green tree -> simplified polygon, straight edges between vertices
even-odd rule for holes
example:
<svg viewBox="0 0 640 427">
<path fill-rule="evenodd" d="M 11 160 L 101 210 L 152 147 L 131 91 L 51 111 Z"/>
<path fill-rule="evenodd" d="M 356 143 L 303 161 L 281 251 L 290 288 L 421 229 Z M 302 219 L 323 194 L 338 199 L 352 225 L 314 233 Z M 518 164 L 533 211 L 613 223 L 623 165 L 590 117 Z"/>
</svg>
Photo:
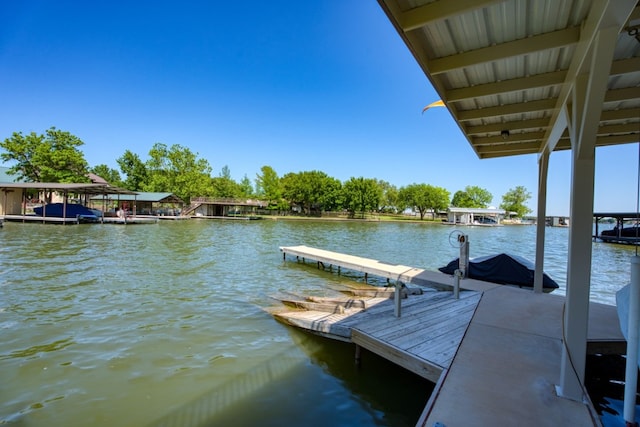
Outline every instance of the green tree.
<svg viewBox="0 0 640 427">
<path fill-rule="evenodd" d="M 375 179 L 368 179 L 361 177 L 358 178 L 352 177 L 342 185 L 343 195 L 343 205 L 354 217 L 356 213 L 360 212 L 363 219 L 366 212 L 374 211 L 378 209 L 382 195 L 382 190 L 378 183 Z"/>
<path fill-rule="evenodd" d="M 451 202 L 451 205 L 456 207 L 473 208 L 486 208 L 491 202 L 493 198 L 492 194 L 488 190 L 475 186 L 467 186 L 464 191 L 460 190 L 455 193 Z"/>
<path fill-rule="evenodd" d="M 4 151 L 0 156 L 3 162 L 15 162 L 9 169 L 9 173 L 17 176 L 17 180 L 31 182 L 44 182 L 77 183 L 88 182 L 88 165 L 83 154 L 78 148 L 84 144 L 79 138 L 67 132 L 52 127 L 43 134 L 37 135 L 34 131 L 25 136 L 20 132 L 14 132 L 11 137 L 0 142 L 0 146 Z"/>
<path fill-rule="evenodd" d="M 227 177 L 220 176 L 216 177 L 210 179 L 211 191 L 211 196 L 219 198 L 238 198 L 243 196 L 242 189 L 240 185 L 232 179 Z"/>
<path fill-rule="evenodd" d="M 518 186 L 505 193 L 502 197 L 502 201 L 500 208 L 508 212 L 516 212 L 517 217 L 521 218 L 532 211 L 525 204 L 531 197 L 531 193 L 523 186 Z"/>
<path fill-rule="evenodd" d="M 211 186 L 212 190 L 211 194 L 213 197 L 224 198 L 238 198 L 243 196 L 242 186 L 232 179 L 229 167 L 226 165 L 222 168 L 218 177 L 211 178 Z"/>
<path fill-rule="evenodd" d="M 125 187 L 119 172 L 116 170 L 111 168 L 104 164 L 101 164 L 90 168 L 90 172 L 102 178 L 107 181 L 110 185 L 118 187 Z"/>
<path fill-rule="evenodd" d="M 292 204 L 300 206 L 306 214 L 311 214 L 312 210 L 321 211 L 334 209 L 341 205 L 340 195 L 341 191 L 341 184 L 339 180 L 328 176 L 323 172 L 319 171 L 305 171 L 297 173 L 289 173 L 282 177 L 283 197 Z"/>
<path fill-rule="evenodd" d="M 210 181 L 211 167 L 206 159 L 199 159 L 197 153 L 193 153 L 190 149 L 174 143 L 169 149 L 164 143 L 156 143 L 149 152 L 149 160 L 145 163 L 148 174 L 148 182 L 143 186 L 143 191 L 172 192 L 189 204 L 191 197 L 206 195 L 210 188 Z"/>
<path fill-rule="evenodd" d="M 127 149 L 121 158 L 116 159 L 121 171 L 126 177 L 123 183 L 124 188 L 134 191 L 143 191 L 143 188 L 148 185 L 149 174 L 145 164 L 138 155 L 128 150 Z"/>
<path fill-rule="evenodd" d="M 275 170 L 270 166 L 265 165 L 261 167 L 261 174 L 256 174 L 256 191 L 259 196 L 260 197 L 267 202 L 267 209 L 278 210 L 284 210 L 288 208 L 287 202 L 283 199 L 283 189 L 281 180 Z"/>
<path fill-rule="evenodd" d="M 255 196 L 255 193 L 254 188 L 251 181 L 245 173 L 240 183 L 240 187 L 242 196 L 244 197 L 248 197 L 249 198 Z"/>
<path fill-rule="evenodd" d="M 420 219 L 423 220 L 425 215 L 428 211 L 432 211 L 434 219 L 436 211 L 447 209 L 450 195 L 448 191 L 441 187 L 434 186 L 427 184 L 412 184 L 400 189 L 398 198 L 403 207 L 411 207 L 418 210 L 420 214 Z"/>
<path fill-rule="evenodd" d="M 382 195 L 378 209 L 381 212 L 397 212 L 398 206 L 398 188 L 395 186 L 383 180 L 377 180 L 377 183 L 380 188 L 382 192 Z"/>
</svg>

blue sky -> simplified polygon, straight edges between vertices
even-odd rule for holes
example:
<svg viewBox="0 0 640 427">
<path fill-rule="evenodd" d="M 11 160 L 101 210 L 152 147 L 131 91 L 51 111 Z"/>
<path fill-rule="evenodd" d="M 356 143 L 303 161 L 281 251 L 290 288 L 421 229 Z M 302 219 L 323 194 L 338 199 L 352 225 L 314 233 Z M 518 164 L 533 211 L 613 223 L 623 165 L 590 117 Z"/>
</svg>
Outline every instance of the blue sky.
<svg viewBox="0 0 640 427">
<path fill-rule="evenodd" d="M 216 177 L 226 164 L 237 181 L 246 175 L 253 180 L 264 164 L 273 167 L 278 174 L 317 169 L 343 181 L 358 176 L 383 179 L 399 187 L 413 183 L 430 183 L 453 192 L 475 184 L 492 192 L 497 207 L 504 193 L 520 184 L 534 195 L 528 204 L 535 212 L 537 196 L 537 155 L 479 161 L 445 108 L 435 108 L 422 115 L 422 108 L 439 98 L 376 2 L 356 0 L 212 2 L 138 1 L 85 2 L 12 0 L 0 2 L 0 139 L 5 139 L 16 131 L 42 133 L 52 125 L 84 140 L 83 152 L 90 165 L 106 164 L 117 170 L 116 159 L 129 149 L 145 160 L 153 143 L 180 144 L 208 160 Z M 635 211 L 639 147 L 635 144 L 597 149 L 595 211 Z M 569 215 L 570 158 L 568 151 L 551 155 L 547 214 Z"/>
</svg>

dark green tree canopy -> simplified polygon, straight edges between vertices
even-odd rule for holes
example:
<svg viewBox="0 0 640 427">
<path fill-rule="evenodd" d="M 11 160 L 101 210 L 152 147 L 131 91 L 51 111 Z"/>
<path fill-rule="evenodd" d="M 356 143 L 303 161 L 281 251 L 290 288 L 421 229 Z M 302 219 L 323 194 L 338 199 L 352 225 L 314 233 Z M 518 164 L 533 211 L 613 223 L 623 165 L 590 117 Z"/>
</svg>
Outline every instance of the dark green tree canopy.
<svg viewBox="0 0 640 427">
<path fill-rule="evenodd" d="M 270 166 L 264 165 L 261 169 L 261 173 L 256 175 L 256 194 L 267 202 L 267 208 L 273 210 L 277 209 L 280 210 L 285 209 L 289 206 L 283 198 L 283 188 L 281 180 L 275 170 Z"/>
<path fill-rule="evenodd" d="M 327 175 L 323 172 L 313 170 L 296 173 L 287 173 L 282 179 L 283 197 L 293 204 L 301 206 L 308 215 L 313 211 L 331 210 L 340 205 L 341 188 L 342 186 L 340 181 Z"/>
<path fill-rule="evenodd" d="M 456 192 L 451 202 L 451 205 L 456 207 L 475 208 L 486 208 L 491 202 L 493 198 L 492 194 L 488 190 L 475 186 L 467 186 L 464 191 L 461 190 Z"/>
<path fill-rule="evenodd" d="M 505 193 L 502 197 L 502 202 L 500 206 L 503 209 L 508 212 L 516 212 L 517 217 L 521 218 L 532 211 L 525 204 L 531 197 L 531 193 L 527 191 L 524 186 L 518 186 Z"/>
<path fill-rule="evenodd" d="M 90 168 L 90 172 L 102 178 L 107 181 L 110 185 L 118 187 L 124 187 L 124 183 L 121 178 L 120 173 L 116 170 L 111 168 L 104 164 L 101 164 Z"/>
<path fill-rule="evenodd" d="M 116 160 L 120 168 L 121 172 L 125 174 L 126 178 L 124 181 L 124 188 L 134 191 L 141 191 L 148 181 L 148 173 L 147 168 L 138 155 L 128 150 L 122 156 Z"/>
<path fill-rule="evenodd" d="M 356 178 L 352 177 L 342 185 L 343 193 L 343 206 L 353 215 L 361 213 L 363 219 L 366 212 L 376 211 L 379 207 L 382 196 L 382 189 L 376 180 L 362 177 Z"/>
<path fill-rule="evenodd" d="M 52 127 L 46 131 L 44 135 L 37 135 L 34 131 L 25 136 L 20 132 L 14 132 L 11 137 L 0 142 L 0 146 L 4 151 L 0 156 L 3 162 L 15 162 L 10 168 L 9 173 L 17 176 L 18 180 L 30 182 L 46 182 L 75 183 L 88 182 L 88 166 L 83 153 L 77 148 L 84 144 L 79 138 L 69 133 Z"/>
<path fill-rule="evenodd" d="M 240 182 L 241 196 L 244 197 L 250 198 L 255 196 L 255 191 L 253 185 L 251 181 L 246 174 L 245 174 Z"/>
<path fill-rule="evenodd" d="M 398 188 L 395 186 L 383 180 L 377 180 L 377 183 L 380 188 L 382 192 L 382 195 L 378 209 L 381 212 L 397 212 L 398 208 Z"/>
<path fill-rule="evenodd" d="M 189 149 L 178 144 L 168 147 L 162 143 L 156 143 L 149 152 L 149 159 L 146 163 L 146 167 L 148 180 L 143 187 L 143 191 L 172 192 L 187 202 L 193 197 L 201 196 L 209 191 L 211 182 L 210 181 L 211 168 L 207 160 L 198 158 L 198 155 Z"/>
<path fill-rule="evenodd" d="M 420 219 L 423 220 L 425 215 L 428 211 L 432 211 L 435 217 L 436 212 L 447 208 L 450 195 L 448 191 L 441 187 L 434 186 L 427 184 L 412 184 L 400 189 L 398 198 L 403 208 L 409 207 L 417 209 L 420 214 Z"/>
</svg>

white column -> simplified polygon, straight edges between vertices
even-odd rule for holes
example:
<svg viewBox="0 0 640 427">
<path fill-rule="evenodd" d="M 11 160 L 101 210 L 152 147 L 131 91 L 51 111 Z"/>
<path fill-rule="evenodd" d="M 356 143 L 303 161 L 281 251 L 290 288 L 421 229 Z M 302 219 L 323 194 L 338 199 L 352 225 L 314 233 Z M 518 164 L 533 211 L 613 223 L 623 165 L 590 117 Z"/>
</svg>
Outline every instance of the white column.
<svg viewBox="0 0 640 427">
<path fill-rule="evenodd" d="M 617 25 L 610 25 L 597 31 L 593 39 L 591 59 L 587 69 L 575 79 L 571 109 L 572 115 L 571 123 L 568 127 L 572 145 L 572 168 L 569 246 L 567 273 L 567 289 L 563 327 L 563 348 L 559 390 L 562 396 L 579 401 L 583 399 L 582 385 L 585 374 L 591 268 L 595 161 L 595 146 L 598 126 L 606 91 L 613 51 L 620 29 Z M 602 19 L 607 25 L 618 9 L 613 7 Z"/>
<path fill-rule="evenodd" d="M 635 421 L 635 411 L 638 375 L 638 351 L 640 312 L 640 257 L 634 255 L 631 259 L 631 279 L 629 295 L 629 303 L 627 335 L 627 354 L 625 378 L 624 405 L 624 410 L 623 414 L 625 422 L 629 425 L 633 425 Z"/>
<path fill-rule="evenodd" d="M 562 396 L 579 401 L 583 401 L 582 385 L 585 370 L 591 270 L 591 243 L 593 212 L 593 189 L 595 162 L 594 155 L 587 158 L 579 158 L 579 150 L 574 150 L 572 163 L 571 206 L 571 218 L 569 236 L 567 276 L 567 288 L 565 304 L 563 339 L 565 347 L 562 354 L 560 391 Z"/>
<path fill-rule="evenodd" d="M 537 212 L 536 237 L 536 251 L 534 281 L 534 293 L 542 293 L 543 289 L 544 255 L 544 250 L 546 226 L 546 209 L 548 165 L 550 154 L 546 151 L 541 154 L 538 161 L 539 163 Z"/>
</svg>

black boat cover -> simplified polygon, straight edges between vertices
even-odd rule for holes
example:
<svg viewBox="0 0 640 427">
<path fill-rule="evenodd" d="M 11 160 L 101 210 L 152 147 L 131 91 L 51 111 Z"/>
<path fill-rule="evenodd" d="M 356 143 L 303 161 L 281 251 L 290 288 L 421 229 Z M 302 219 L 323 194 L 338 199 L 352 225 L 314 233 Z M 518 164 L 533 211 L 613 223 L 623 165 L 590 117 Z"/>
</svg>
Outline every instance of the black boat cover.
<svg viewBox="0 0 640 427">
<path fill-rule="evenodd" d="M 519 256 L 502 253 L 500 254 L 470 259 L 467 277 L 499 284 L 503 284 L 516 285 L 522 287 L 533 287 L 535 267 L 533 263 L 526 259 Z M 438 269 L 441 272 L 452 275 L 459 266 L 458 257 L 445 266 Z M 545 273 L 543 275 L 543 288 L 548 290 L 557 289 L 559 285 Z"/>
</svg>

